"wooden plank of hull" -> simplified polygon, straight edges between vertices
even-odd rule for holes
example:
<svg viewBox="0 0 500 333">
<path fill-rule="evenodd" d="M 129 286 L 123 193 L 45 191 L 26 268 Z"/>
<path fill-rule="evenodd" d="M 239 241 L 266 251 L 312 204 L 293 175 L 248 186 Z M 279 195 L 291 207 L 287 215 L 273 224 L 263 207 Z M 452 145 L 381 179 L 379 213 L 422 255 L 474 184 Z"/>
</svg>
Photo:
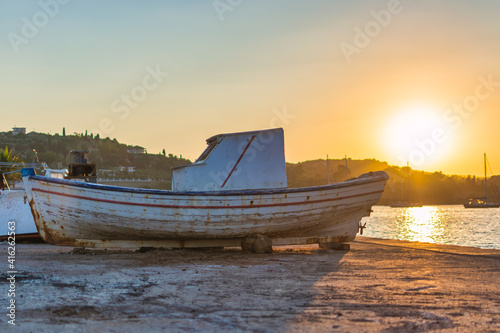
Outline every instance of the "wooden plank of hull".
<svg viewBox="0 0 500 333">
<path fill-rule="evenodd" d="M 103 246 L 96 244 L 113 242 L 123 244 L 142 244 L 160 242 L 172 245 L 167 247 L 184 247 L 191 242 L 200 243 L 214 241 L 237 239 L 254 234 L 262 234 L 275 239 L 301 240 L 325 237 L 341 237 L 347 242 L 355 237 L 360 219 L 369 214 L 371 206 L 377 202 L 383 190 L 387 177 L 377 173 L 375 177 L 350 181 L 348 185 L 319 187 L 302 190 L 274 191 L 251 191 L 239 193 L 221 193 L 183 194 L 167 191 L 114 190 L 107 186 L 83 186 L 60 181 L 52 181 L 40 176 L 25 178 L 26 187 L 32 212 L 43 239 L 52 244 L 80 246 Z"/>
<path fill-rule="evenodd" d="M 231 239 L 209 239 L 165 240 L 98 240 L 76 239 L 66 244 L 56 244 L 62 245 L 82 247 L 105 248 L 139 248 L 143 247 L 166 248 L 201 248 L 224 247 L 240 247 L 242 238 L 233 238 Z M 282 238 L 272 238 L 273 246 L 294 245 L 303 245 L 321 243 L 341 243 L 353 240 L 348 234 L 343 236 L 325 237 L 304 237 Z"/>
</svg>

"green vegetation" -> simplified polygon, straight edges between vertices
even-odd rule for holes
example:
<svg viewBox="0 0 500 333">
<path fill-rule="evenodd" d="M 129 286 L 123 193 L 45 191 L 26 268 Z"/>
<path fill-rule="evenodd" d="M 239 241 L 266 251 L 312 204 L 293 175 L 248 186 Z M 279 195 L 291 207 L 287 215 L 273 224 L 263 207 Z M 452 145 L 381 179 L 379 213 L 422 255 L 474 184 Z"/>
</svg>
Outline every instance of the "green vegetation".
<svg viewBox="0 0 500 333">
<path fill-rule="evenodd" d="M 20 161 L 18 156 L 13 154 L 13 150 L 8 151 L 10 150 L 9 149 L 7 145 L 4 150 L 0 149 L 0 162 L 15 163 Z"/>
<path fill-rule="evenodd" d="M 16 166 L 16 163 L 22 163 L 22 162 L 19 157 L 20 156 L 15 155 L 13 150 L 9 150 L 8 146 L 6 146 L 5 149 L 0 149 L 0 163 L 12 164 L 12 166 L 5 166 L 0 169 L 4 172 L 7 172 L 18 169 Z M 21 178 L 19 174 L 18 173 L 14 173 L 12 174 L 8 174 L 1 177 L 0 178 L 0 183 L 4 182 L 3 177 L 10 183 L 11 182 L 15 180 L 20 180 Z"/>
</svg>

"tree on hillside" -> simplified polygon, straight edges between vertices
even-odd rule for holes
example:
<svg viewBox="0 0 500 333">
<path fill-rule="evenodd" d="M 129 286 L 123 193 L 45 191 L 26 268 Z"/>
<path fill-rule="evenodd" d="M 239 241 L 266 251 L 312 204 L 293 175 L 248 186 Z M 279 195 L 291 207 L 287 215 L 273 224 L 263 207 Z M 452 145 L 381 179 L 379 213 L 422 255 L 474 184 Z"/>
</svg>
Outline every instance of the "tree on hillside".
<svg viewBox="0 0 500 333">
<path fill-rule="evenodd" d="M 63 127 L 62 136 L 65 137 L 66 135 L 65 127 Z"/>
<path fill-rule="evenodd" d="M 7 146 L 6 146 L 4 150 L 0 149 L 0 162 L 6 162 L 13 163 L 20 162 L 19 158 L 18 156 L 13 154 L 13 150 L 10 150 L 10 152 Z"/>
<path fill-rule="evenodd" d="M 14 163 L 21 162 L 22 162 L 17 155 L 14 155 L 12 150 L 9 151 L 8 147 L 6 146 L 5 150 L 0 149 L 0 162 Z M 1 178 L 0 181 L 3 185 L 4 180 L 3 177 L 5 177 L 7 181 L 13 180 L 16 179 L 20 179 L 20 175 L 16 173 L 8 175 L 2 176 L 2 180 Z M 9 167 L 5 168 L 8 170 L 12 170 L 14 168 Z"/>
</svg>

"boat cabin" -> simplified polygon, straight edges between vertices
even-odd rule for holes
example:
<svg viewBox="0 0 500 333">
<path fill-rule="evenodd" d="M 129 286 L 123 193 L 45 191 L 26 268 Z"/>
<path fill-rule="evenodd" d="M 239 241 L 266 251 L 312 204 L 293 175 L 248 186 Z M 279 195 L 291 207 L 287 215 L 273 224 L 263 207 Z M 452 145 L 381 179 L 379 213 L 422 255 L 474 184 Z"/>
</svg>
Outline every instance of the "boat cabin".
<svg viewBox="0 0 500 333">
<path fill-rule="evenodd" d="M 88 155 L 89 151 L 70 151 L 70 163 L 68 169 L 67 179 L 70 179 L 82 181 L 94 183 L 97 183 L 96 164 L 89 162 Z"/>
<path fill-rule="evenodd" d="M 172 191 L 213 191 L 282 188 L 287 188 L 286 167 L 284 153 L 284 133 L 282 128 L 275 129 L 215 135 L 207 140 L 208 147 L 193 164 L 172 168 Z"/>
<path fill-rule="evenodd" d="M 54 169 L 46 168 L 45 171 L 45 176 L 48 177 L 56 178 L 61 179 L 66 179 L 68 174 L 68 170 L 66 169 Z"/>
</svg>

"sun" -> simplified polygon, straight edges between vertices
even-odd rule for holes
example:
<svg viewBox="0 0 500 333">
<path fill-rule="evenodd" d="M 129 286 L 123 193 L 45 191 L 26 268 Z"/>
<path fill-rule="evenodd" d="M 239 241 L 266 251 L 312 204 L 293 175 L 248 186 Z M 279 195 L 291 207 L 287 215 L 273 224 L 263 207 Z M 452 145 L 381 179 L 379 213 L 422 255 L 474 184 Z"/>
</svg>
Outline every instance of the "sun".
<svg viewBox="0 0 500 333">
<path fill-rule="evenodd" d="M 446 122 L 441 113 L 430 107 L 419 106 L 415 107 L 407 108 L 393 115 L 388 122 L 384 133 L 385 141 L 384 143 L 389 154 L 394 158 L 396 158 L 399 165 L 404 165 L 407 161 L 414 167 L 428 167 L 442 160 L 449 154 L 452 141 L 452 134 L 448 123 Z"/>
</svg>

